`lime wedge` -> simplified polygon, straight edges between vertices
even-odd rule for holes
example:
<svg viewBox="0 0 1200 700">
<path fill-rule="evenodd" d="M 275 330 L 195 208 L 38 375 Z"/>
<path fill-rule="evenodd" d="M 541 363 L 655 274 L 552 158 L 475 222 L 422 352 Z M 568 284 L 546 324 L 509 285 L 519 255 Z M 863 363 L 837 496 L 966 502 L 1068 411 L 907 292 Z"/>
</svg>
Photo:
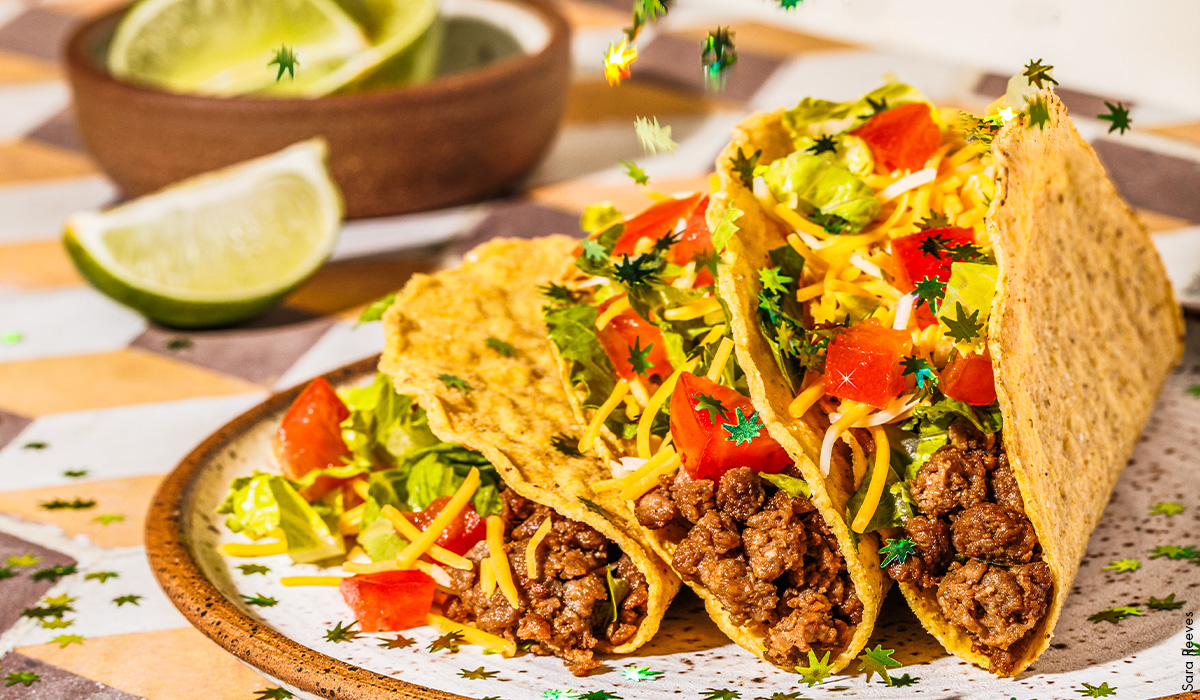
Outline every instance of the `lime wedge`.
<svg viewBox="0 0 1200 700">
<path fill-rule="evenodd" d="M 357 53 L 327 74 L 311 73 L 303 79 L 298 74 L 295 85 L 289 86 L 283 81 L 267 89 L 268 93 L 290 93 L 311 96 L 423 81 L 432 78 L 437 69 L 443 33 L 437 0 L 343 0 L 343 5 L 367 32 L 371 45 L 367 50 Z"/>
<path fill-rule="evenodd" d="M 114 34 L 108 53 L 108 66 L 115 75 L 132 81 L 148 83 L 170 91 L 224 96 L 245 94 L 292 84 L 287 74 L 277 83 L 277 68 L 268 65 L 276 49 L 288 45 L 298 57 L 297 79 L 307 74 L 314 80 L 343 65 L 349 57 L 363 53 L 370 45 L 366 32 L 335 0 L 139 0 L 125 15 Z"/>
<path fill-rule="evenodd" d="M 104 293 L 164 325 L 185 328 L 209 327 L 237 322 L 264 312 L 318 269 L 330 254 L 339 233 L 343 209 L 342 198 L 325 165 L 327 148 L 323 140 L 313 138 L 273 154 L 186 180 L 163 190 L 103 212 L 77 214 L 66 221 L 64 239 L 66 249 L 85 278 Z"/>
</svg>

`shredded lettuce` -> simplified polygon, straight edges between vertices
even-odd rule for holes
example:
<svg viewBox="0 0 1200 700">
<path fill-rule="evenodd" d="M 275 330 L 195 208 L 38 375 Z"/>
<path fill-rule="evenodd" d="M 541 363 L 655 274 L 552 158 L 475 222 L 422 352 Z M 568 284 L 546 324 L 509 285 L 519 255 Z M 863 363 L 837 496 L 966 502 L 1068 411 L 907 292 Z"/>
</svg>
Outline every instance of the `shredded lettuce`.
<svg viewBox="0 0 1200 700">
<path fill-rule="evenodd" d="M 609 593 L 610 606 L 608 623 L 611 624 L 617 621 L 619 614 L 619 607 L 630 591 L 629 585 L 621 579 L 614 576 L 613 571 L 613 566 L 609 565 L 606 569 L 606 581 Z"/>
<path fill-rule="evenodd" d="M 939 306 L 942 314 L 948 314 L 953 310 L 957 311 L 957 305 L 961 304 L 967 316 L 979 311 L 977 322 L 986 329 L 996 291 L 998 267 L 993 263 L 955 262 L 951 268 L 951 276 L 946 286 L 944 299 Z M 965 352 L 982 352 L 986 338 L 982 333 L 967 343 L 959 343 L 959 350 Z M 938 320 L 944 332 L 949 329 L 944 321 Z"/>
<path fill-rule="evenodd" d="M 893 431 L 893 444 L 899 447 L 904 456 L 905 478 L 912 481 L 918 471 L 936 451 L 949 442 L 948 428 L 956 421 L 965 420 L 985 434 L 993 434 L 1002 431 L 1002 417 L 997 404 L 986 406 L 975 406 L 942 396 L 931 404 L 917 407 L 910 418 Z"/>
<path fill-rule="evenodd" d="M 783 122 L 795 139 L 802 136 L 814 139 L 823 135 L 834 135 L 853 130 L 867 121 L 875 112 L 875 104 L 891 107 L 910 102 L 929 102 L 926 98 L 912 86 L 898 82 L 890 82 L 852 101 L 840 103 L 806 97 L 794 108 L 784 113 Z"/>
<path fill-rule="evenodd" d="M 352 453 L 346 465 L 313 471 L 296 482 L 264 473 L 235 479 L 218 512 L 227 515 L 226 524 L 232 530 L 258 540 L 279 528 L 287 536 L 288 552 L 296 562 L 306 563 L 344 554 L 344 543 L 336 524 L 343 511 L 339 490 L 311 505 L 297 492 L 323 474 L 343 479 L 368 473 L 369 485 L 357 542 L 374 561 L 393 558 L 407 543 L 381 515 L 382 506 L 391 505 L 401 511 L 422 511 L 436 498 L 451 495 L 460 487 L 471 468 L 479 468 L 481 483 L 471 502 L 482 517 L 500 512 L 500 477 L 484 456 L 465 447 L 440 441 L 430 430 L 425 412 L 410 398 L 397 393 L 388 377 L 380 373 L 372 384 L 339 392 L 352 414 L 341 425 L 343 436 Z"/>
<path fill-rule="evenodd" d="M 584 387 L 588 393 L 582 404 L 589 408 L 598 408 L 611 393 L 616 384 L 615 369 L 600 343 L 595 327 L 597 308 L 588 304 L 579 304 L 565 307 L 545 309 L 544 314 L 550 337 L 564 360 L 571 362 L 568 380 L 572 387 Z"/>
<path fill-rule="evenodd" d="M 851 134 L 842 134 L 832 137 L 836 148 L 832 151 L 826 151 L 816 155 L 827 162 L 840 165 L 859 177 L 865 178 L 873 172 L 874 166 L 874 157 L 870 148 L 863 139 Z M 795 150 L 802 152 L 808 152 L 817 146 L 817 139 L 805 135 L 801 135 L 794 138 Z"/>
<path fill-rule="evenodd" d="M 874 190 L 859 177 L 841 165 L 827 161 L 824 157 L 798 151 L 767 166 L 762 175 L 765 183 L 776 200 L 804 216 L 819 214 L 825 217 L 837 217 L 846 223 L 839 230 L 843 233 L 856 233 L 868 224 L 880 211 L 881 205 Z"/>
<path fill-rule="evenodd" d="M 580 220 L 581 229 L 589 234 L 604 230 L 621 221 L 624 216 L 622 212 L 614 206 L 612 202 L 605 201 L 590 204 L 586 206 Z"/>
<path fill-rule="evenodd" d="M 227 515 L 226 524 L 233 532 L 243 532 L 254 539 L 266 536 L 278 528 L 286 537 L 288 554 L 296 563 L 309 563 L 345 554 L 343 539 L 323 516 L 322 509 L 336 521 L 335 513 L 340 508 L 318 508 L 304 500 L 284 477 L 257 472 L 251 476 L 235 479 L 231 485 L 231 491 L 216 512 Z"/>
<path fill-rule="evenodd" d="M 804 479 L 799 478 L 784 474 L 759 473 L 759 476 L 794 498 L 802 497 L 807 498 L 811 498 L 811 489 Z"/>
<path fill-rule="evenodd" d="M 906 456 L 893 450 L 883 493 L 879 503 L 863 533 L 889 528 L 900 527 L 916 513 L 916 506 L 905 480 L 896 467 L 907 461 Z M 853 521 L 868 493 L 871 479 L 865 477 L 862 483 L 847 503 L 847 522 Z"/>
</svg>

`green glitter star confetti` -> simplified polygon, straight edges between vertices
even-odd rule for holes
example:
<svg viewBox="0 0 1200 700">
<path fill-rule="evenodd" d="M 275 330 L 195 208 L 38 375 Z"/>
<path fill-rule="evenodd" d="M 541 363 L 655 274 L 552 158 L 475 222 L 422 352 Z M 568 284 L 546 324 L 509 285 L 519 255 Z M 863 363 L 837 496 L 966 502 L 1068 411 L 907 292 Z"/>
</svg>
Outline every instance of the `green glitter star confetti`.
<svg viewBox="0 0 1200 700">
<path fill-rule="evenodd" d="M 1128 617 L 1142 615 L 1137 605 L 1128 605 L 1109 608 L 1090 615 L 1087 619 L 1093 623 L 1106 622 L 1113 624 L 1119 624 L 1120 621 Z"/>
<path fill-rule="evenodd" d="M 474 387 L 462 379 L 453 374 L 443 373 L 437 377 L 446 387 L 456 389 L 463 393 L 468 393 L 474 389 Z"/>
<path fill-rule="evenodd" d="M 119 607 L 123 606 L 126 604 L 131 604 L 136 606 L 140 606 L 140 601 L 144 596 L 133 594 L 128 594 L 126 595 L 118 596 L 111 601 Z"/>
<path fill-rule="evenodd" d="M 1111 687 L 1105 682 L 1098 686 L 1087 683 L 1082 683 L 1083 688 L 1075 689 L 1074 692 L 1082 694 L 1085 697 L 1103 697 L 1115 695 L 1117 688 Z"/>
<path fill-rule="evenodd" d="M 275 51 L 274 56 L 267 66 L 277 65 L 278 67 L 276 82 L 280 81 L 286 71 L 294 81 L 295 71 L 300 62 L 297 54 L 292 47 L 286 45 L 282 45 L 279 49 Z"/>
<path fill-rule="evenodd" d="M 340 643 L 349 642 L 356 638 L 360 635 L 360 631 L 353 628 L 358 622 L 354 621 L 348 625 L 344 625 L 339 621 L 334 628 L 327 630 L 324 636 L 325 641 L 336 643 Z"/>
<path fill-rule="evenodd" d="M 382 640 L 377 646 L 388 649 L 404 649 L 412 646 L 416 643 L 414 640 L 398 633 L 394 638 Z"/>
<path fill-rule="evenodd" d="M 887 566 L 894 562 L 901 564 L 905 563 L 909 557 L 914 555 L 916 550 L 913 541 L 909 538 L 903 538 L 899 539 L 887 539 L 884 546 L 878 552 L 886 556 L 879 566 L 882 568 Z"/>
<path fill-rule="evenodd" d="M 427 650 L 430 652 L 436 652 L 441 650 L 445 650 L 451 653 L 457 653 L 463 637 L 461 630 L 453 630 L 437 638 L 428 645 Z"/>
<path fill-rule="evenodd" d="M 828 663 L 831 653 L 827 651 L 822 658 L 818 659 L 815 653 L 811 649 L 807 652 L 809 664 L 805 666 L 796 665 L 795 670 L 801 677 L 800 682 L 804 682 L 810 688 L 816 685 L 820 684 L 832 674 L 832 665 Z"/>
<path fill-rule="evenodd" d="M 1141 564 L 1139 560 L 1131 558 L 1124 558 L 1112 561 L 1101 570 L 1112 571 L 1119 573 L 1133 572 L 1140 568 Z"/>
<path fill-rule="evenodd" d="M 653 680 L 657 680 L 663 676 L 665 672 L 652 670 L 647 667 L 625 666 L 620 673 L 622 678 L 635 682 Z"/>
<path fill-rule="evenodd" d="M 883 649 L 881 644 L 872 649 L 867 647 L 857 658 L 860 664 L 857 670 L 866 672 L 866 681 L 869 683 L 873 675 L 880 675 L 884 681 L 886 685 L 891 685 L 891 679 L 888 668 L 901 668 L 901 663 L 891 658 L 895 651 L 894 649 Z"/>
<path fill-rule="evenodd" d="M 1187 601 L 1179 601 L 1175 600 L 1175 594 L 1171 593 L 1166 598 L 1161 599 L 1151 596 L 1147 604 L 1147 608 L 1151 610 L 1164 611 L 1176 610 L 1181 608 Z"/>
<path fill-rule="evenodd" d="M 40 674 L 30 672 L 10 672 L 4 677 L 5 687 L 10 687 L 18 684 L 22 684 L 26 687 L 30 687 L 35 683 L 41 680 Z"/>
<path fill-rule="evenodd" d="M 1100 114 L 1097 119 L 1110 122 L 1108 133 L 1119 130 L 1119 134 L 1123 135 L 1125 131 L 1131 129 L 1131 121 L 1129 111 L 1121 102 L 1114 104 L 1105 100 L 1105 105 L 1109 112 L 1105 114 Z"/>
<path fill-rule="evenodd" d="M 1185 509 L 1181 504 L 1174 502 L 1159 502 L 1150 507 L 1150 515 L 1162 515 L 1170 517 L 1183 513 Z"/>
</svg>

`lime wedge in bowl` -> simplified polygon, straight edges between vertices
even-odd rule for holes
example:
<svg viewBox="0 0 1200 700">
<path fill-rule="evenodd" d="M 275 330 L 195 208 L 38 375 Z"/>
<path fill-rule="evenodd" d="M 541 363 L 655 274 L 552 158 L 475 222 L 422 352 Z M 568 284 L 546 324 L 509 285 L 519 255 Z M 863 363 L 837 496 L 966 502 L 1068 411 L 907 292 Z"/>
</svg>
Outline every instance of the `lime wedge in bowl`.
<svg viewBox="0 0 1200 700">
<path fill-rule="evenodd" d="M 200 328 L 231 324 L 264 312 L 316 271 L 330 255 L 338 235 L 344 210 L 341 195 L 325 166 L 327 147 L 322 139 L 301 142 L 276 153 L 196 177 L 103 212 L 78 214 L 66 220 L 64 246 L 84 277 L 98 289 L 161 324 L 182 328 Z"/>
<path fill-rule="evenodd" d="M 273 89 L 277 85 L 289 88 L 292 82 L 286 77 L 277 83 L 277 70 L 269 65 L 274 51 L 285 45 L 293 50 L 301 62 L 296 74 L 297 79 L 307 74 L 313 81 L 345 64 L 347 59 L 368 49 L 371 43 L 364 29 L 334 0 L 139 0 L 124 16 L 114 34 L 107 55 L 108 66 L 114 75 L 135 82 L 147 83 L 174 92 L 227 96 Z M 301 90 L 305 80 L 290 89 Z"/>
<path fill-rule="evenodd" d="M 295 85 L 289 86 L 284 80 L 267 89 L 267 93 L 286 93 L 318 96 L 341 92 L 399 85 L 430 80 L 437 71 L 444 31 L 439 15 L 438 0 L 342 0 L 343 6 L 365 30 L 371 44 L 369 48 L 350 57 L 342 64 L 326 74 L 311 74 L 302 78 L 298 73 Z"/>
</svg>

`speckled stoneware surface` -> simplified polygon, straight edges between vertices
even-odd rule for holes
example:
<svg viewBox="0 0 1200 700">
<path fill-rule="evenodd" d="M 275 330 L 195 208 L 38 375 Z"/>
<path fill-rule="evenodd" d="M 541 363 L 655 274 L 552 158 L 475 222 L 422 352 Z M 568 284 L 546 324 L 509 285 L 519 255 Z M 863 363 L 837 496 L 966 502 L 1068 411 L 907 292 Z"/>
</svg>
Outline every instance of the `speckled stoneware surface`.
<svg viewBox="0 0 1200 700">
<path fill-rule="evenodd" d="M 1200 559 L 1151 558 L 1154 546 L 1196 546 L 1200 512 L 1200 414 L 1188 389 L 1200 383 L 1200 325 L 1192 322 L 1185 361 L 1172 377 L 1095 534 L 1051 647 L 1031 669 L 1016 680 L 1000 680 L 947 654 L 921 628 L 896 594 L 888 600 L 873 642 L 896 649 L 895 658 L 905 665 L 893 673 L 919 679 L 914 685 L 890 688 L 854 669 L 813 689 L 796 684 L 797 677 L 767 665 L 726 640 L 705 615 L 696 597 L 684 592 L 675 602 L 656 639 L 633 656 L 607 658 L 604 666 L 588 678 L 575 678 L 553 657 L 502 658 L 465 645 L 456 653 L 426 651 L 437 634 L 427 627 L 403 633 L 415 643 L 393 650 L 380 644 L 396 634 L 362 635 L 346 644 L 324 641 L 325 630 L 354 619 L 335 588 L 284 588 L 280 576 L 323 573 L 318 567 L 292 565 L 285 556 L 236 561 L 217 553 L 219 543 L 235 540 L 214 512 L 232 478 L 272 467 L 269 438 L 291 397 L 282 394 L 220 430 L 185 461 L 162 487 L 148 520 L 147 545 L 156 575 L 172 600 L 195 625 L 236 656 L 304 698 L 373 698 L 470 696 L 522 700 L 568 698 L 585 691 L 607 690 L 623 698 L 703 698 L 707 689 L 735 689 L 744 700 L 794 692 L 796 697 L 1080 698 L 1085 684 L 1115 688 L 1122 700 L 1165 696 L 1183 691 L 1200 658 L 1183 655 L 1185 636 L 1200 607 Z M 1133 605 L 1142 613 L 1115 623 L 1088 620 L 1089 616 L 1111 607 Z M 334 374 L 334 383 L 360 381 L 371 373 L 369 360 Z M 1187 604 L 1174 611 L 1154 611 L 1146 606 L 1151 596 L 1163 599 L 1172 593 Z M 1174 500 L 1187 509 L 1180 516 L 1150 515 L 1153 504 Z M 1103 570 L 1111 560 L 1137 558 L 1141 568 L 1123 573 Z M 621 673 L 629 666 L 663 672 L 652 680 L 633 681 Z M 280 600 L 273 608 L 249 607 L 240 596 L 267 595 Z M 246 575 L 234 567 L 251 561 L 271 568 L 269 573 Z M 497 673 L 488 679 L 466 679 L 463 673 L 480 668 Z M 1076 409 L 1086 412 L 1086 396 Z"/>
</svg>

